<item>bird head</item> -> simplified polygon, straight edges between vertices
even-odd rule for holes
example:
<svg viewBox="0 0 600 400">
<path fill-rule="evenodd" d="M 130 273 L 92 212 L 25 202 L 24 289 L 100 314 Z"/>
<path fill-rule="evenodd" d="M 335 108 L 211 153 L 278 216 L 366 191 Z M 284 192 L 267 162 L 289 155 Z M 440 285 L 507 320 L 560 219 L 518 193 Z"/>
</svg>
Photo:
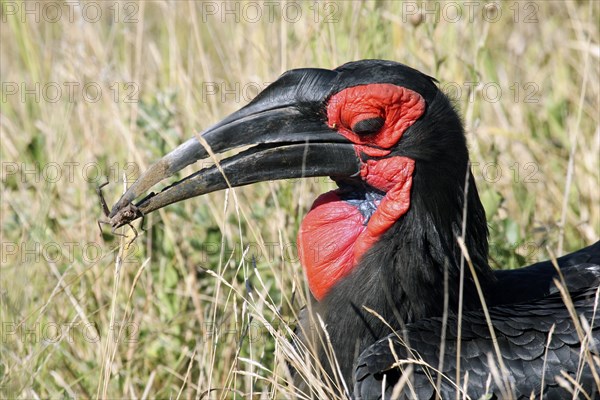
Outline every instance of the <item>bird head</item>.
<svg viewBox="0 0 600 400">
<path fill-rule="evenodd" d="M 113 207 L 110 216 L 114 228 L 134 219 L 121 214 L 153 186 L 193 163 L 233 149 L 252 146 L 207 168 L 202 169 L 156 193 L 152 193 L 135 203 L 135 217 L 147 214 L 166 205 L 218 190 L 269 180 L 306 177 L 329 176 L 339 185 L 338 189 L 319 196 L 303 221 L 298 236 L 298 250 L 313 295 L 320 300 L 343 278 L 353 271 L 386 233 L 421 201 L 440 208 L 455 201 L 464 184 L 468 155 L 460 119 L 432 78 L 400 63 L 377 60 L 364 60 L 343 65 L 336 69 L 297 69 L 286 72 L 247 105 L 179 146 L 145 171 Z"/>
</svg>

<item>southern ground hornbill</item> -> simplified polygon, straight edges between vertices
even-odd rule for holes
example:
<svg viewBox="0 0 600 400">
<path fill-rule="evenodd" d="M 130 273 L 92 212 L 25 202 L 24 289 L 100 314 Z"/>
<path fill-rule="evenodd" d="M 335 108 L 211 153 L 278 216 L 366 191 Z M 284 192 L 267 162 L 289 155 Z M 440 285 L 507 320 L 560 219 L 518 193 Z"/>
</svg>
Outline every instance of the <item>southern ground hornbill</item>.
<svg viewBox="0 0 600 400">
<path fill-rule="evenodd" d="M 114 228 L 168 204 L 218 190 L 267 180 L 330 175 L 340 188 L 319 196 L 301 224 L 297 247 L 314 300 L 301 318 L 298 347 L 315 354 L 330 380 L 344 379 L 347 394 L 356 398 L 453 398 L 464 393 L 474 399 L 489 394 L 486 398 L 598 398 L 600 315 L 597 311 L 600 276 L 600 242 L 557 260 L 560 271 L 549 261 L 518 270 L 493 272 L 488 263 L 488 231 L 484 212 L 470 170 L 466 140 L 459 116 L 431 77 L 397 62 L 366 60 L 346 64 L 336 69 L 297 69 L 285 73 L 246 106 L 183 144 L 149 168 L 113 206 L 110 217 Z M 250 148 L 133 203 L 157 183 L 198 160 L 249 144 Z M 329 345 L 325 345 L 321 331 L 312 326 L 325 326 Z"/>
</svg>

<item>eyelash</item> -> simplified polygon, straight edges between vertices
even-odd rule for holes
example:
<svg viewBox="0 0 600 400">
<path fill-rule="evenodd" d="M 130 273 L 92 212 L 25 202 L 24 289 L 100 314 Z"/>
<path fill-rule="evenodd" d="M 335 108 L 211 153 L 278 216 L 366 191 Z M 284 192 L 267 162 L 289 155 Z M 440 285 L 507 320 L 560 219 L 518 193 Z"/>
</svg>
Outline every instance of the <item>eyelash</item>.
<svg viewBox="0 0 600 400">
<path fill-rule="evenodd" d="M 385 119 L 382 117 L 376 117 L 364 119 L 358 122 L 352 126 L 352 131 L 359 135 L 367 135 L 374 134 L 380 131 L 385 123 Z"/>
</svg>

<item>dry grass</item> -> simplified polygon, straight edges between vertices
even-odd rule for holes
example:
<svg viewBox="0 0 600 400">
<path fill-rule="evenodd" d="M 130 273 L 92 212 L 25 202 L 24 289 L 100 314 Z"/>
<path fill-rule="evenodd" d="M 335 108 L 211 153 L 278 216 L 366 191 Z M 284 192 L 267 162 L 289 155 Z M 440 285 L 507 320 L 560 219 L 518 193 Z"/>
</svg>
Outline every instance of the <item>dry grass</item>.
<svg viewBox="0 0 600 400">
<path fill-rule="evenodd" d="M 598 241 L 600 220 L 599 37 L 597 25 L 600 3 L 593 1 L 544 1 L 503 4 L 498 22 L 485 22 L 480 5 L 469 23 L 467 7 L 458 23 L 429 15 L 415 28 L 401 2 L 366 3 L 354 1 L 319 3 L 318 16 L 321 21 L 333 10 L 335 23 L 315 23 L 314 3 L 296 3 L 303 13 L 296 23 L 286 21 L 276 7 L 272 23 L 265 8 L 258 22 L 244 21 L 245 3 L 240 4 L 240 22 L 223 13 L 221 2 L 155 2 L 87 2 L 87 21 L 78 7 L 71 22 L 63 5 L 61 18 L 51 23 L 55 11 L 38 2 L 38 15 L 23 15 L 23 2 L 3 1 L 0 32 L 2 97 L 0 118 L 2 171 L 1 233 L 2 239 L 0 389 L 3 397 L 206 398 L 285 398 L 293 394 L 283 364 L 295 354 L 288 344 L 289 326 L 307 293 L 295 250 L 296 227 L 317 194 L 333 186 L 325 179 L 266 183 L 207 196 L 170 207 L 147 219 L 148 230 L 128 249 L 124 239 L 107 234 L 99 239 L 96 221 L 102 214 L 93 189 L 109 174 L 108 203 L 114 202 L 122 191 L 123 173 L 131 179 L 174 145 L 242 106 L 249 98 L 287 69 L 308 66 L 331 68 L 350 60 L 379 57 L 403 62 L 438 78 L 449 91 L 462 88 L 458 101 L 467 128 L 477 182 L 490 220 L 493 263 L 511 268 L 547 257 L 546 244 L 560 254 Z M 234 90 L 236 94 L 211 93 L 212 83 Z M 93 6 L 102 6 L 103 19 L 92 23 Z M 470 99 L 468 82 L 482 82 Z M 96 95 L 95 87 L 102 89 L 98 102 L 82 97 Z M 217 7 L 217 15 L 206 15 L 206 4 Z M 332 397 L 327 387 L 315 384 L 319 393 Z M 453 19 L 453 11 L 440 3 L 440 10 Z M 498 101 L 493 101 L 496 87 L 503 91 Z M 63 91 L 54 103 L 57 85 Z M 123 22 L 132 11 L 133 22 Z M 288 20 L 296 17 L 289 8 Z"/>
</svg>

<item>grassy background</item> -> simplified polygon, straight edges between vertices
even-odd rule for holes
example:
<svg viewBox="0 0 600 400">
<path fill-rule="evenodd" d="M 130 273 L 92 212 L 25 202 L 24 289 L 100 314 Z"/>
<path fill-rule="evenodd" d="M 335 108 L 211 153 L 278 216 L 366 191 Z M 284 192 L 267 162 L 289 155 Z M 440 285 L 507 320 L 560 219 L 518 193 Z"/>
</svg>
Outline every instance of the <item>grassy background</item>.
<svg viewBox="0 0 600 400">
<path fill-rule="evenodd" d="M 0 38 L 2 95 L 0 119 L 2 172 L 1 191 L 1 329 L 0 392 L 1 397 L 220 398 L 244 397 L 279 398 L 291 395 L 283 367 L 288 325 L 305 299 L 306 287 L 294 247 L 298 224 L 316 195 L 333 187 L 327 179 L 262 183 L 177 204 L 146 219 L 147 230 L 128 248 L 124 239 L 106 232 L 100 238 L 96 222 L 102 215 L 94 189 L 108 174 L 111 184 L 104 189 L 110 206 L 118 197 L 124 185 L 166 151 L 245 104 L 261 88 L 288 69 L 308 66 L 333 68 L 345 62 L 365 58 L 398 60 L 436 77 L 460 107 L 466 126 L 476 180 L 488 214 L 492 246 L 491 261 L 496 267 L 511 268 L 549 257 L 547 248 L 560 255 L 598 240 L 600 220 L 599 44 L 598 21 L 600 3 L 593 1 L 538 1 L 474 7 L 471 19 L 468 7 L 461 5 L 462 18 L 456 20 L 456 8 L 443 3 L 426 3 L 429 11 L 437 6 L 440 14 L 411 15 L 423 3 L 335 1 L 323 3 L 297 2 L 282 15 L 282 2 L 270 10 L 260 1 L 261 17 L 245 3 L 227 3 L 237 14 L 225 14 L 222 2 L 81 2 L 70 19 L 67 6 L 60 2 L 61 16 L 45 2 L 29 2 L 34 14 L 25 14 L 23 2 L 3 1 Z M 103 17 L 93 21 L 98 6 Z"/>
</svg>

